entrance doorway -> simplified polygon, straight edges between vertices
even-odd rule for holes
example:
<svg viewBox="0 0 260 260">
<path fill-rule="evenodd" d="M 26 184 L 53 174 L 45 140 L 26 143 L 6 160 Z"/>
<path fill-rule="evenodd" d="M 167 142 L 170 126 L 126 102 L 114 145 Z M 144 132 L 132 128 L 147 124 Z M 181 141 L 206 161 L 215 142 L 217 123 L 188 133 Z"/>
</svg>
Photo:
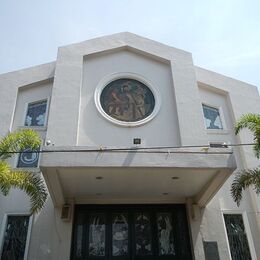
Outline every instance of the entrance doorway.
<svg viewBox="0 0 260 260">
<path fill-rule="evenodd" d="M 78 205 L 75 209 L 75 213 L 71 255 L 71 259 L 92 260 L 159 260 L 177 259 L 184 260 L 192 259 L 188 226 L 185 205 L 93 205 L 89 206 L 85 205 Z"/>
</svg>

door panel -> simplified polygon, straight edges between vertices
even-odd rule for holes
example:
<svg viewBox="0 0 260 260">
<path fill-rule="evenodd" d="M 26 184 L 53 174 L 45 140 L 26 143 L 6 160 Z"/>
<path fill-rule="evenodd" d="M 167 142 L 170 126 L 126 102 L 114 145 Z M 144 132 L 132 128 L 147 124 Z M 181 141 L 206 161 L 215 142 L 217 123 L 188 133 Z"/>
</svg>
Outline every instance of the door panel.
<svg viewBox="0 0 260 260">
<path fill-rule="evenodd" d="M 106 254 L 106 225 L 106 217 L 104 213 L 93 213 L 89 214 L 88 237 L 88 252 L 90 257 L 104 257 Z"/>
<path fill-rule="evenodd" d="M 191 259 L 190 242 L 185 205 L 106 205 L 102 206 L 98 205 L 80 205 L 75 207 L 75 212 L 72 247 L 71 254 L 71 259 L 102 260 L 150 260 L 187 259 Z"/>
<path fill-rule="evenodd" d="M 153 255 L 152 246 L 152 235 L 151 218 L 150 214 L 146 212 L 138 212 L 134 214 L 134 239 L 133 239 L 135 250 L 135 255 L 138 256 L 148 256 Z"/>
<path fill-rule="evenodd" d="M 129 235 L 128 228 L 129 230 L 128 223 L 128 214 L 124 212 L 120 212 L 122 213 L 113 213 L 112 216 L 112 256 L 115 257 L 124 257 L 129 255 Z"/>
<path fill-rule="evenodd" d="M 162 212 L 156 214 L 157 233 L 158 243 L 158 248 L 159 256 L 165 256 L 176 255 L 174 243 L 173 232 L 172 214 L 169 212 Z"/>
</svg>

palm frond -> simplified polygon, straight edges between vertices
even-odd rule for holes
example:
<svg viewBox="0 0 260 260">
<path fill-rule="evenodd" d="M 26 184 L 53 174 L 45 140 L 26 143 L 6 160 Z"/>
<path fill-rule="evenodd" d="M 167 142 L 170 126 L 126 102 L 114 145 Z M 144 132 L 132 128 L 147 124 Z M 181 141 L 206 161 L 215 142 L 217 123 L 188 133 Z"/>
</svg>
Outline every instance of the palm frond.
<svg viewBox="0 0 260 260">
<path fill-rule="evenodd" d="M 30 197 L 31 207 L 31 213 L 36 213 L 40 211 L 43 207 L 48 195 L 47 190 L 45 184 L 43 180 L 40 176 L 30 172 L 20 171 L 10 171 L 8 175 L 7 174 L 8 181 L 13 188 L 18 188 L 22 190 Z"/>
<path fill-rule="evenodd" d="M 255 155 L 258 158 L 260 158 L 260 114 L 254 114 L 250 113 L 242 116 L 238 121 L 235 126 L 235 134 L 237 134 L 244 128 L 248 128 L 252 133 L 254 137 L 254 140 L 255 144 L 253 148 Z"/>
<path fill-rule="evenodd" d="M 256 130 L 256 126 L 260 124 L 260 114 L 254 114 L 250 113 L 242 116 L 238 121 L 235 126 L 235 133 L 238 134 L 242 128 L 247 128 L 253 132 Z"/>
<path fill-rule="evenodd" d="M 9 163 L 4 160 L 14 155 L 15 152 L 21 152 L 26 149 L 37 150 L 42 142 L 38 133 L 31 129 L 26 129 L 24 130 L 17 131 L 9 134 L 0 141 L 0 191 L 6 196 L 9 192 L 11 188 L 18 188 L 22 190 L 30 197 L 31 207 L 31 213 L 35 213 L 41 210 L 43 207 L 48 195 L 43 179 L 39 175 L 24 171 L 14 171 L 11 167 Z"/>
<path fill-rule="evenodd" d="M 260 169 L 258 168 L 255 169 L 243 170 L 236 175 L 231 187 L 231 194 L 233 198 L 233 199 L 237 204 L 239 206 L 242 199 L 242 195 L 243 191 L 244 190 L 250 186 L 253 186 L 257 194 L 260 194 Z"/>
<path fill-rule="evenodd" d="M 6 159 L 10 157 L 16 152 L 21 152 L 26 149 L 36 150 L 40 145 L 41 141 L 40 137 L 38 133 L 31 129 L 23 129 L 25 130 L 16 131 L 12 133 L 9 134 L 0 141 L 0 158 L 2 159 Z"/>
<path fill-rule="evenodd" d="M 258 139 L 258 142 L 254 145 L 253 149 L 256 157 L 259 159 L 260 159 L 260 139 Z"/>
<path fill-rule="evenodd" d="M 4 161 L 0 161 L 0 189 L 2 193 L 6 196 L 11 188 L 11 184 L 10 184 L 8 176 L 9 176 L 10 172 L 11 169 L 9 164 L 8 163 Z"/>
</svg>

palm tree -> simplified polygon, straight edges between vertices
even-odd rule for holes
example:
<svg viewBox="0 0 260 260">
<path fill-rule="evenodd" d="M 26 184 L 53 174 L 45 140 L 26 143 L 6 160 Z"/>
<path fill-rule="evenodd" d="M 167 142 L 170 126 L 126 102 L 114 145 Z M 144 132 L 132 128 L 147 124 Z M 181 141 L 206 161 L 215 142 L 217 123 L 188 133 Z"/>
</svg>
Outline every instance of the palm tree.
<svg viewBox="0 0 260 260">
<path fill-rule="evenodd" d="M 41 143 L 41 140 L 37 132 L 30 129 L 26 129 L 10 133 L 0 141 L 0 190 L 5 197 L 9 192 L 11 188 L 18 188 L 22 190 L 30 197 L 31 207 L 31 213 L 37 213 L 42 209 L 47 198 L 47 191 L 43 180 L 40 176 L 35 174 L 31 172 L 26 171 L 14 170 L 6 160 L 18 153 L 20 153 L 26 149 L 37 150 Z"/>
<path fill-rule="evenodd" d="M 242 194 L 243 190 L 244 190 L 250 186 L 253 186 L 257 194 L 260 194 L 260 168 L 256 168 L 254 169 L 250 169 L 241 171 L 237 173 L 231 187 L 231 192 L 233 199 L 237 204 L 239 206 L 242 199 Z M 236 136 L 243 128 L 248 128 L 252 132 L 253 136 L 254 143 L 253 150 L 256 156 L 259 160 L 260 156 L 260 114 L 247 114 L 242 116 L 235 126 L 235 132 Z"/>
</svg>

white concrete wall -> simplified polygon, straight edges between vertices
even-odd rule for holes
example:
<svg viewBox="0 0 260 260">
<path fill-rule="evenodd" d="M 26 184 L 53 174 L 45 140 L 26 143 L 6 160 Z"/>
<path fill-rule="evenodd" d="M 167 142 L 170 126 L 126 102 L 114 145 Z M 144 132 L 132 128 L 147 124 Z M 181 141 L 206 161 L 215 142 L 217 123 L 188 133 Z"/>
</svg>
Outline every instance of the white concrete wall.
<svg viewBox="0 0 260 260">
<path fill-rule="evenodd" d="M 53 141 L 58 146 L 74 146 L 81 142 L 93 144 L 99 143 L 95 135 L 101 136 L 98 132 L 85 134 L 84 138 L 80 139 L 79 133 L 83 136 L 85 130 L 79 129 L 78 123 L 84 123 L 78 119 L 82 116 L 79 112 L 85 112 L 84 102 L 81 106 L 82 110 L 79 109 L 79 103 L 84 101 L 82 94 L 85 95 L 84 89 L 86 84 L 82 84 L 85 80 L 90 83 L 90 92 L 92 91 L 96 81 L 98 84 L 99 78 L 115 69 L 122 71 L 123 67 L 128 72 L 134 71 L 139 74 L 143 73 L 154 82 L 159 84 L 163 83 L 170 89 L 171 82 L 169 78 L 170 73 L 165 74 L 164 65 L 159 67 L 154 60 L 158 60 L 169 63 L 171 71 L 175 95 L 177 111 L 178 122 L 180 129 L 180 141 L 182 145 L 198 144 L 206 140 L 203 130 L 203 119 L 200 114 L 201 108 L 199 101 L 200 100 L 191 54 L 129 33 L 121 33 L 99 39 L 95 39 L 81 43 L 63 47 L 59 49 L 56 67 L 56 71 L 52 95 L 52 102 L 50 108 L 49 124 L 48 125 L 47 138 Z M 128 62 L 116 58 L 111 54 L 107 56 L 103 56 L 104 63 L 108 68 L 103 67 L 99 59 L 99 66 L 94 66 L 89 68 L 93 75 L 88 74 L 88 60 L 90 56 L 104 52 L 108 53 L 119 52 L 123 49 L 127 49 L 136 52 L 139 58 Z M 178 133 L 168 133 L 164 127 L 163 132 L 167 137 L 164 142 Z M 176 118 L 169 118 L 170 127 L 173 129 Z M 156 74 L 154 75 L 146 69 L 141 67 L 141 65 L 147 65 Z M 161 94 L 168 100 L 173 96 L 171 92 L 167 98 L 165 92 Z M 116 63 L 107 63 L 109 56 Z M 153 131 L 158 119 L 154 118 L 150 124 L 154 121 Z M 89 97 L 88 104 L 92 110 L 90 101 L 93 97 Z M 197 123 L 190 127 L 190 123 L 194 120 Z M 140 57 L 143 56 L 151 57 L 148 60 Z M 174 108 L 173 104 L 168 104 L 169 108 Z M 158 80 L 156 77 L 158 69 L 159 75 Z M 121 130 L 123 134 L 127 129 Z M 92 64 L 94 65 L 94 59 L 91 60 Z M 165 120 L 164 114 L 161 121 Z M 166 107 L 161 110 L 164 112 Z M 118 131 L 115 132 L 122 136 Z M 161 89 L 162 85 L 157 87 Z M 189 128 L 189 134 L 186 133 Z M 171 142 L 175 143 L 176 139 Z M 166 76 L 165 80 L 162 76 Z M 156 136 L 162 132 L 161 130 Z M 126 140 L 127 137 L 121 139 Z M 134 64 L 137 65 L 135 69 Z"/>
<path fill-rule="evenodd" d="M 60 215 L 62 211 L 58 208 L 54 208 L 52 203 L 50 197 L 49 198 L 44 209 L 40 214 L 34 217 L 34 222 L 31 239 L 31 242 L 29 250 L 29 255 L 28 259 L 33 260 L 43 260 L 47 259 L 58 260 L 63 260 L 70 259 L 71 236 L 72 232 L 72 221 L 68 222 L 61 221 Z"/>
<path fill-rule="evenodd" d="M 256 89 L 249 85 L 194 66 L 190 54 L 151 41 L 126 34 L 103 40 L 94 40 L 82 44 L 65 47 L 59 50 L 57 69 L 52 93 L 50 84 L 26 86 L 41 81 L 48 80 L 54 76 L 55 63 L 0 76 L 0 103 L 1 119 L 0 135 L 4 135 L 10 130 L 15 129 L 21 125 L 24 119 L 24 109 L 25 103 L 52 96 L 49 128 L 47 132 L 48 137 L 58 145 L 115 146 L 131 146 L 133 137 L 141 137 L 145 142 L 145 146 L 170 145 L 181 145 L 205 144 L 209 141 L 241 142 L 245 143 L 252 142 L 252 136 L 245 130 L 239 137 L 235 137 L 232 131 L 233 124 L 242 114 L 250 112 L 259 113 L 260 109 L 259 96 Z M 105 76 L 116 72 L 128 72 L 140 74 L 154 83 L 161 93 L 162 103 L 161 110 L 153 120 L 145 125 L 134 128 L 124 128 L 110 123 L 99 114 L 94 103 L 94 89 Z M 248 217 L 257 257 L 260 258 L 260 226 L 259 215 L 260 207 L 259 198 L 251 191 L 245 192 L 240 208 L 235 205 L 230 196 L 231 177 L 225 184 L 206 208 L 200 210 L 200 214 L 195 221 L 189 215 L 195 258 L 199 260 L 204 259 L 204 255 L 202 241 L 217 241 L 220 255 L 220 259 L 229 259 L 228 243 L 222 216 L 222 212 L 246 212 Z M 44 209 L 39 215 L 34 217 L 29 250 L 29 259 L 69 259 L 71 243 L 72 222 L 62 222 L 60 218 L 60 209 L 54 209 L 50 197 Z M 29 211 L 29 198 L 19 191 L 13 190 L 8 197 L 0 196 L 0 222 L 1 224 L 5 213 L 24 213 Z M 222 107 L 226 128 L 222 133 L 215 131 L 208 131 L 204 128 L 202 102 Z M 250 147 L 235 149 L 237 162 L 239 167 L 253 167 L 259 164 L 252 153 Z M 142 54 L 120 49 L 115 52 L 83 57 L 90 53 L 126 45 L 127 43 L 142 50 Z M 144 51 L 152 55 L 144 55 Z M 160 58 L 154 59 L 157 54 Z"/>
<path fill-rule="evenodd" d="M 256 255 L 257 257 L 252 259 L 258 259 L 259 255 L 259 242 L 260 244 L 259 227 L 257 221 L 257 215 L 249 192 L 244 192 L 243 199 L 239 208 L 236 205 L 233 201 L 230 195 L 230 189 L 231 185 L 234 175 L 228 179 L 224 185 L 208 205 L 204 208 L 200 210 L 200 214 L 196 220 L 192 219 L 190 213 L 190 221 L 194 250 L 196 259 L 204 259 L 203 241 L 216 241 L 218 244 L 218 248 L 220 256 L 220 259 L 230 259 L 228 244 L 223 217 L 223 213 L 230 213 L 234 214 L 237 213 L 241 214 L 245 214 L 250 224 L 246 230 L 248 237 L 254 240 L 249 242 L 252 252 L 252 256 Z"/>
<path fill-rule="evenodd" d="M 28 103 L 35 102 L 46 99 L 50 101 L 53 82 L 47 82 L 45 83 L 36 84 L 19 88 L 15 107 L 14 117 L 12 126 L 12 130 L 13 130 L 20 128 L 24 128 L 26 113 Z M 46 127 L 40 127 L 41 132 L 42 131 L 46 131 Z M 46 114 L 47 117 L 46 120 L 48 119 L 48 114 L 47 112 Z M 47 106 L 47 111 L 48 113 L 48 108 Z"/>
<path fill-rule="evenodd" d="M 32 227 L 29 231 L 30 237 L 28 252 L 28 260 L 44 260 L 48 259 L 53 260 L 62 260 L 69 259 L 71 243 L 72 222 L 63 222 L 60 218 L 60 209 L 56 209 L 54 208 L 50 197 L 49 196 L 44 208 L 40 213 L 33 216 L 33 222 Z M 13 189 L 6 198 L 0 194 L 0 233 L 4 226 L 4 216 L 7 214 L 29 214 L 30 206 L 30 202 L 27 195 L 19 190 Z M 0 240 L 0 244 L 2 246 L 3 238 L 1 235 Z"/>
<path fill-rule="evenodd" d="M 81 93 L 79 128 L 77 145 L 82 146 L 129 147 L 133 146 L 133 138 L 142 138 L 142 146 L 148 147 L 155 146 L 178 146 L 180 143 L 179 128 L 177 116 L 175 97 L 171 71 L 169 65 L 130 51 L 123 50 L 108 54 L 88 56 L 84 59 L 83 72 L 83 77 Z M 98 111 L 94 101 L 94 94 L 97 87 L 104 79 L 112 75 L 112 78 L 117 76 L 121 73 L 126 73 L 132 75 L 136 74 L 143 79 L 151 83 L 153 87 L 157 89 L 160 95 L 162 101 L 157 115 L 152 120 L 145 124 L 137 127 L 126 127 L 114 124 L 101 115 Z"/>
<path fill-rule="evenodd" d="M 25 86 L 19 88 L 17 94 L 16 102 L 13 116 L 11 124 L 11 132 L 20 129 L 25 129 L 28 127 L 24 126 L 28 103 L 35 102 L 42 100 L 47 100 L 46 120 L 46 125 L 48 120 L 48 111 L 49 103 L 51 98 L 51 94 L 53 82 L 51 81 L 44 82 L 32 84 Z M 45 126 L 41 127 L 36 127 L 34 128 L 39 134 L 42 140 L 43 145 L 45 141 L 46 131 L 48 127 Z M 14 157 L 10 160 L 15 168 L 17 164 L 18 156 L 12 156 Z"/>
<path fill-rule="evenodd" d="M 24 126 L 25 112 L 28 103 L 51 97 L 52 79 L 54 75 L 55 63 L 50 63 L 32 68 L 0 75 L 0 109 L 1 113 L 0 118 L 0 135 L 3 136 L 9 132 Z M 60 245 L 57 233 L 60 232 L 60 236 L 65 235 L 70 238 L 71 230 L 71 223 L 59 224 L 60 216 L 58 211 L 56 214 L 56 220 L 54 216 L 54 209 L 50 196 L 44 208 L 39 214 L 34 216 L 32 228 L 29 230 L 30 236 L 28 255 L 28 259 L 66 259 L 69 254 L 69 249 L 68 245 Z M 2 231 L 5 228 L 4 223 L 4 217 L 8 214 L 29 214 L 30 202 L 27 195 L 19 190 L 12 189 L 6 198 L 0 192 L 0 226 Z M 44 139 L 46 128 L 41 128 L 40 135 Z M 14 155 L 13 165 L 15 168 L 16 160 Z M 2 243 L 3 235 L 0 238 L 0 246 Z M 69 230 L 68 234 L 63 233 Z M 57 219 L 58 224 L 54 223 Z"/>
<path fill-rule="evenodd" d="M 228 248 L 228 243 L 223 218 L 223 213 L 236 213 L 243 214 L 245 218 L 245 222 L 246 230 L 253 259 L 258 259 L 260 256 L 260 227 L 259 206 L 260 198 L 250 189 L 243 193 L 243 199 L 239 208 L 233 201 L 230 195 L 230 188 L 235 175 L 240 169 L 254 167 L 259 164 L 252 152 L 252 147 L 233 147 L 236 158 L 238 169 L 226 182 L 205 209 L 202 209 L 200 217 L 195 221 L 191 219 L 191 229 L 193 233 L 193 239 L 195 247 L 195 254 L 198 259 L 203 259 L 204 255 L 202 247 L 202 241 L 217 241 L 220 255 L 220 259 L 230 259 L 230 254 Z M 238 136 L 234 136 L 234 124 L 244 113 L 259 113 L 260 109 L 259 95 L 256 88 L 245 83 L 219 75 L 213 72 L 207 71 L 200 68 L 196 68 L 197 79 L 199 81 L 201 101 L 203 103 L 221 108 L 225 126 L 224 130 L 206 130 L 208 141 L 222 141 L 233 144 L 238 143 L 253 143 L 252 137 L 249 132 L 245 130 Z M 247 227 L 246 219 L 250 223 Z"/>
<path fill-rule="evenodd" d="M 21 70 L 0 75 L 0 109 L 1 113 L 0 132 L 0 137 L 6 135 L 11 129 L 15 107 L 19 87 L 29 86 L 29 85 L 45 81 L 48 81 L 52 79 L 54 75 L 55 63 L 52 63 L 45 64 L 31 68 Z"/>
</svg>

